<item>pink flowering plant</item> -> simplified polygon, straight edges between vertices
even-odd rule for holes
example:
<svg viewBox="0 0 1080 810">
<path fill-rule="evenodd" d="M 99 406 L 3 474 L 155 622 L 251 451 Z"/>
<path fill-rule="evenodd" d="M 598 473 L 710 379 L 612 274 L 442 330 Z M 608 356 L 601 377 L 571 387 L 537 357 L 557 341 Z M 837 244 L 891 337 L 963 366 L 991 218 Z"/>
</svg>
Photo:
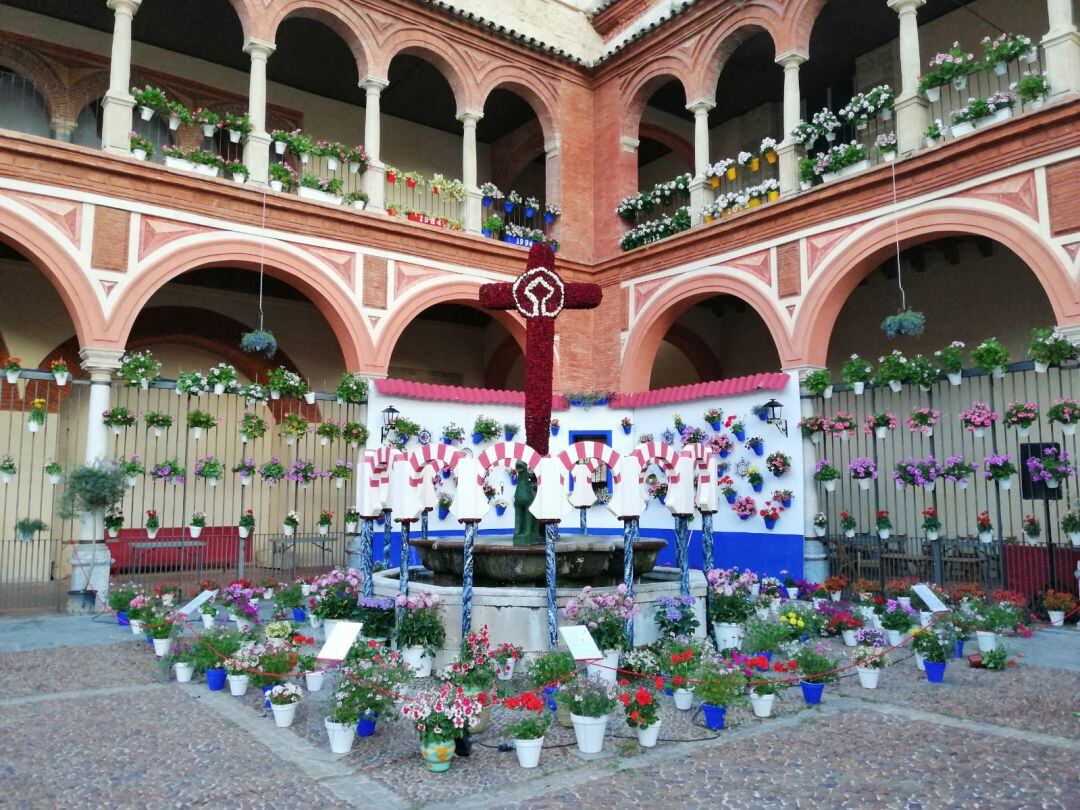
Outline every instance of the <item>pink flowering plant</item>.
<svg viewBox="0 0 1080 810">
<path fill-rule="evenodd" d="M 1067 399 L 1060 399 L 1055 401 L 1047 411 L 1047 415 L 1050 422 L 1065 425 L 1072 425 L 1080 423 L 1080 402 Z"/>
<path fill-rule="evenodd" d="M 877 428 L 885 428 L 889 430 L 895 430 L 898 424 L 896 416 L 891 412 L 886 411 L 884 412 L 875 412 L 868 417 L 864 425 L 864 432 L 868 434 L 873 434 Z"/>
<path fill-rule="evenodd" d="M 987 429 L 992 427 L 994 423 L 999 419 L 999 415 L 983 402 L 974 402 L 970 408 L 964 410 L 959 414 L 959 418 L 964 426 L 969 432 L 978 429 Z"/>
<path fill-rule="evenodd" d="M 940 411 L 927 407 L 921 407 L 915 409 L 905 421 L 907 425 L 912 432 L 924 433 L 931 430 L 940 420 Z"/>
<path fill-rule="evenodd" d="M 1007 427 L 1013 427 L 1028 428 L 1038 419 L 1039 407 L 1037 403 L 1026 403 L 1018 401 L 1010 403 L 1004 413 L 1003 419 Z"/>
<path fill-rule="evenodd" d="M 766 458 L 765 465 L 773 474 L 774 476 L 779 477 L 785 474 L 791 470 L 791 457 L 778 451 L 771 454 Z"/>
<path fill-rule="evenodd" d="M 480 701 L 470 697 L 459 687 L 449 682 L 444 682 L 438 689 L 422 690 L 405 701 L 402 707 L 402 715 L 413 724 L 421 739 L 424 743 L 443 742 L 460 737 L 471 719 L 477 717 L 482 709 Z"/>
<path fill-rule="evenodd" d="M 756 503 L 752 497 L 745 496 L 737 499 L 731 507 L 734 512 L 742 519 L 748 519 L 756 514 L 757 508 Z"/>
<path fill-rule="evenodd" d="M 872 458 L 864 457 L 856 457 L 848 464 L 848 471 L 852 478 L 857 480 L 862 479 L 867 479 L 876 480 L 878 476 L 878 471 L 876 463 Z"/>
<path fill-rule="evenodd" d="M 627 643 L 625 625 L 639 610 L 628 593 L 625 584 L 620 584 L 615 591 L 604 593 L 594 591 L 591 586 L 584 587 L 580 593 L 569 600 L 563 610 L 565 618 L 572 623 L 586 626 L 597 645 L 603 651 L 624 649 Z"/>
<path fill-rule="evenodd" d="M 719 433 L 715 433 L 707 439 L 706 444 L 707 448 L 712 452 L 719 455 L 724 456 L 728 455 L 733 449 L 733 443 L 731 439 L 727 434 Z"/>
<path fill-rule="evenodd" d="M 357 618 L 357 602 L 363 590 L 364 573 L 352 568 L 334 568 L 329 572 L 314 579 L 310 584 L 310 609 L 312 614 L 322 619 L 348 620 Z"/>
<path fill-rule="evenodd" d="M 838 411 L 828 422 L 826 429 L 826 433 L 833 435 L 854 435 L 858 426 L 855 416 L 849 412 Z"/>
<path fill-rule="evenodd" d="M 801 431 L 804 438 L 810 438 L 816 433 L 825 433 L 829 427 L 830 423 L 826 417 L 817 415 L 813 415 L 802 418 L 797 425 Z"/>
<path fill-rule="evenodd" d="M 400 610 L 393 632 L 393 636 L 399 650 L 409 647 L 419 646 L 423 648 L 426 655 L 433 656 L 445 641 L 445 631 L 441 619 L 441 600 L 437 595 L 427 591 L 419 591 L 411 595 L 399 594 L 396 598 L 396 607 Z"/>
</svg>

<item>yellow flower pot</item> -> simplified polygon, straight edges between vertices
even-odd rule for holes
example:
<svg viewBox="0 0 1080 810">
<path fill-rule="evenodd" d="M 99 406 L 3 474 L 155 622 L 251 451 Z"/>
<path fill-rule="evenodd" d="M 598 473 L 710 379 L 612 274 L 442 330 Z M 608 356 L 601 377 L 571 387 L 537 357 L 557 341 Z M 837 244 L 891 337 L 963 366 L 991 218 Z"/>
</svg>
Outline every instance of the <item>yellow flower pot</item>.
<svg viewBox="0 0 1080 810">
<path fill-rule="evenodd" d="M 438 774 L 449 770 L 455 747 L 454 739 L 440 740 L 421 743 L 421 754 L 429 770 Z"/>
<path fill-rule="evenodd" d="M 708 214 L 704 216 L 704 220 L 706 223 L 710 223 L 714 221 L 714 216 L 710 214 Z"/>
<path fill-rule="evenodd" d="M 717 188 L 720 184 L 720 177 L 714 176 L 709 178 L 709 182 L 712 188 Z"/>
<path fill-rule="evenodd" d="M 779 196 L 779 191 L 773 190 L 768 192 L 768 200 L 771 202 L 777 200 Z"/>
<path fill-rule="evenodd" d="M 751 197 L 748 204 L 750 208 L 755 208 L 761 206 L 761 199 L 756 197 Z"/>
<path fill-rule="evenodd" d="M 726 178 L 730 181 L 735 180 L 736 176 L 736 167 L 732 166 L 726 170 Z"/>
<path fill-rule="evenodd" d="M 722 219 L 726 219 L 727 218 L 731 215 L 731 211 L 728 209 L 724 209 L 726 210 L 723 210 L 721 215 Z"/>
<path fill-rule="evenodd" d="M 777 155 L 774 151 L 765 152 L 765 156 L 768 163 L 773 164 L 777 163 Z"/>
<path fill-rule="evenodd" d="M 756 157 L 751 159 L 750 166 L 752 172 L 757 172 L 760 167 L 760 159 Z"/>
</svg>

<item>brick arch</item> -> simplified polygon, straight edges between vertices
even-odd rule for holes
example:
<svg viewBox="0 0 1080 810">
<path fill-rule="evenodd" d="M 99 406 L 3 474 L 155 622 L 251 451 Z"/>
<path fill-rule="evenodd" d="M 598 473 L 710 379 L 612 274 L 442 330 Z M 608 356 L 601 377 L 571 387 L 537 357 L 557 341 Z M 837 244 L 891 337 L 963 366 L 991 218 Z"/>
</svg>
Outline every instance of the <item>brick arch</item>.
<svg viewBox="0 0 1080 810">
<path fill-rule="evenodd" d="M 681 136 L 665 127 L 643 121 L 639 126 L 638 138 L 648 138 L 658 142 L 669 148 L 683 160 L 688 170 L 694 172 L 694 145 Z"/>
<path fill-rule="evenodd" d="M 709 268 L 694 275 L 680 275 L 656 292 L 638 318 L 630 334 L 623 359 L 620 381 L 620 391 L 648 391 L 653 363 L 658 349 L 671 327 L 686 310 L 702 300 L 719 295 L 731 295 L 743 300 L 761 317 L 773 339 L 782 366 L 787 366 L 792 354 L 791 341 L 785 319 L 774 300 L 770 290 L 763 285 L 745 279 L 740 272 L 721 268 Z"/>
<path fill-rule="evenodd" d="M 783 24 L 776 15 L 762 8 L 751 8 L 744 14 L 734 15 L 717 23 L 709 33 L 702 37 L 695 51 L 695 74 L 687 95 L 688 100 L 699 99 L 714 100 L 717 84 L 726 62 L 739 46 L 753 35 L 764 32 L 769 34 L 774 46 L 774 53 L 781 53 L 778 47 L 778 35 L 783 29 Z"/>
<path fill-rule="evenodd" d="M 480 110 L 486 105 L 492 92 L 498 89 L 508 90 L 519 96 L 531 107 L 539 122 L 545 143 L 549 143 L 558 136 L 558 98 L 551 93 L 550 85 L 539 76 L 511 66 L 500 65 L 485 76 L 478 94 L 481 104 Z"/>
<path fill-rule="evenodd" d="M 354 57 L 360 78 L 370 75 L 385 76 L 385 72 L 373 73 L 372 57 L 366 44 L 376 41 L 370 28 L 362 23 L 362 19 L 357 13 L 343 12 L 344 4 L 337 0 L 287 0 L 275 5 L 273 11 L 260 15 L 256 37 L 273 43 L 282 23 L 293 17 L 300 17 L 317 21 L 332 29 L 345 43 Z"/>
<path fill-rule="evenodd" d="M 0 194 L 0 241 L 20 253 L 45 275 L 59 295 L 70 318 L 81 346 L 88 347 L 108 347 L 112 345 L 105 338 L 105 317 L 102 307 L 101 291 L 84 272 L 74 248 L 57 230 Z"/>
<path fill-rule="evenodd" d="M 804 54 L 810 54 L 809 46 L 813 28 L 817 19 L 829 0 L 793 0 L 785 11 L 785 19 L 786 23 L 780 36 L 776 43 L 778 53 L 793 51 Z"/>
<path fill-rule="evenodd" d="M 51 121 L 62 115 L 69 114 L 69 94 L 64 84 L 48 62 L 35 52 L 10 39 L 0 38 L 0 65 L 8 68 L 29 82 L 42 98 L 46 113 Z"/>
<path fill-rule="evenodd" d="M 1059 325 L 1080 324 L 1080 287 L 1070 268 L 1070 259 L 1061 248 L 1048 242 L 1040 235 L 1037 223 L 997 204 L 969 201 L 946 201 L 906 213 L 897 224 L 901 248 L 948 236 L 977 235 L 991 239 L 1010 249 L 1031 269 L 1045 292 Z M 844 304 L 855 287 L 882 261 L 896 251 L 893 218 L 888 216 L 866 223 L 842 241 L 828 258 L 814 271 L 812 284 L 799 308 L 793 338 L 797 364 L 824 365 L 834 325 Z"/>
<path fill-rule="evenodd" d="M 455 48 L 446 48 L 446 42 L 430 31 L 419 29 L 408 28 L 394 31 L 381 46 L 375 57 L 377 64 L 374 75 L 388 76 L 390 66 L 394 58 L 401 55 L 410 55 L 418 57 L 434 66 L 446 80 L 454 96 L 458 116 L 470 110 L 480 109 L 480 95 L 473 81 L 468 78 L 475 74 L 475 68 L 465 62 Z"/>
<path fill-rule="evenodd" d="M 358 371 L 371 371 L 372 345 L 352 293 L 334 272 L 297 248 L 276 241 L 251 239 L 230 234 L 214 234 L 181 239 L 150 255 L 137 273 L 121 282 L 113 292 L 115 298 L 108 323 L 108 334 L 114 345 L 125 346 L 136 318 L 156 291 L 169 281 L 186 272 L 206 267 L 231 267 L 257 271 L 262 262 L 267 274 L 283 281 L 303 293 L 325 318 L 338 341 L 347 369 Z"/>
<path fill-rule="evenodd" d="M 623 80 L 620 95 L 628 101 L 623 113 L 622 130 L 616 134 L 636 137 L 645 108 L 653 94 L 662 86 L 673 80 L 680 82 L 688 101 L 692 98 L 690 89 L 692 81 L 689 77 L 692 72 L 690 68 L 681 58 L 673 56 L 665 56 L 647 63 L 642 69 Z"/>
</svg>

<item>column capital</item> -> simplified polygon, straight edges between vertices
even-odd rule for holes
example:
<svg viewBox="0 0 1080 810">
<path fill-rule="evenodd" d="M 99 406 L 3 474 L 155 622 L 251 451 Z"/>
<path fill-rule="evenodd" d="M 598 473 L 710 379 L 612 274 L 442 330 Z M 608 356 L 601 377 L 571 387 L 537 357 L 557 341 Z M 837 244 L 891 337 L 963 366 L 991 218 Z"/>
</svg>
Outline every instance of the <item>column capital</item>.
<svg viewBox="0 0 1080 810">
<path fill-rule="evenodd" d="M 926 0 L 887 0 L 887 5 L 899 14 L 914 13 L 921 7 L 926 4 Z"/>
<path fill-rule="evenodd" d="M 1056 326 L 1056 330 L 1060 333 L 1075 346 L 1080 346 L 1080 323 L 1075 324 L 1061 325 Z"/>
<path fill-rule="evenodd" d="M 243 47 L 243 51 L 254 58 L 268 59 L 271 54 L 276 50 L 276 44 L 255 38 L 249 38 Z"/>
<path fill-rule="evenodd" d="M 639 139 L 631 136 L 620 136 L 620 144 L 622 151 L 631 153 L 636 151 L 640 144 Z"/>
<path fill-rule="evenodd" d="M 466 126 L 471 125 L 475 126 L 484 116 L 483 111 L 479 111 L 466 109 L 457 114 L 456 119 Z"/>
<path fill-rule="evenodd" d="M 790 375 L 795 375 L 801 385 L 810 374 L 817 371 L 827 370 L 826 366 L 810 365 L 798 365 L 783 368 L 782 371 Z M 805 393 L 805 389 L 801 392 Z"/>
<path fill-rule="evenodd" d="M 117 13 L 125 13 L 133 17 L 141 5 L 142 0 L 107 0 L 107 7 Z"/>
<path fill-rule="evenodd" d="M 360 78 L 359 86 L 369 93 L 375 92 L 381 94 L 382 90 L 386 88 L 389 84 L 388 80 L 369 75 Z"/>
<path fill-rule="evenodd" d="M 696 115 L 700 113 L 706 114 L 715 107 L 715 101 L 703 98 L 700 98 L 690 102 L 686 106 L 687 110 Z"/>
<path fill-rule="evenodd" d="M 121 360 L 125 353 L 125 349 L 85 347 L 80 349 L 79 354 L 82 368 L 88 372 L 93 382 L 109 381 L 115 371 L 120 370 Z"/>
<path fill-rule="evenodd" d="M 554 138 L 544 143 L 544 151 L 546 158 L 551 158 L 559 155 L 561 150 L 561 140 L 558 138 Z"/>
<path fill-rule="evenodd" d="M 792 50 L 783 53 L 776 56 L 774 61 L 785 69 L 796 69 L 808 61 L 808 56 L 797 51 Z"/>
</svg>

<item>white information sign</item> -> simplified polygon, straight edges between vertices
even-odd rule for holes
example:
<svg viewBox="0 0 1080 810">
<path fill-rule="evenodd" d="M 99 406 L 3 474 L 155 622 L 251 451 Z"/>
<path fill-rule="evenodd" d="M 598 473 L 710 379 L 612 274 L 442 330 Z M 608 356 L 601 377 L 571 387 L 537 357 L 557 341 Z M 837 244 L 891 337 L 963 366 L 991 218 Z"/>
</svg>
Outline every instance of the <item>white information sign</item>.
<svg viewBox="0 0 1080 810">
<path fill-rule="evenodd" d="M 935 593 L 924 583 L 914 584 L 912 589 L 920 597 L 931 613 L 945 612 L 949 610 L 941 601 Z"/>
<path fill-rule="evenodd" d="M 587 662 L 603 660 L 604 656 L 597 645 L 586 627 L 581 625 L 559 627 L 559 632 L 575 660 L 579 662 Z"/>
<path fill-rule="evenodd" d="M 363 626 L 362 622 L 339 621 L 317 655 L 317 661 L 341 662 L 357 638 Z"/>
<path fill-rule="evenodd" d="M 186 604 L 177 611 L 184 616 L 189 616 L 196 611 L 216 594 L 216 590 L 203 590 L 200 594 L 193 598 Z"/>
</svg>

